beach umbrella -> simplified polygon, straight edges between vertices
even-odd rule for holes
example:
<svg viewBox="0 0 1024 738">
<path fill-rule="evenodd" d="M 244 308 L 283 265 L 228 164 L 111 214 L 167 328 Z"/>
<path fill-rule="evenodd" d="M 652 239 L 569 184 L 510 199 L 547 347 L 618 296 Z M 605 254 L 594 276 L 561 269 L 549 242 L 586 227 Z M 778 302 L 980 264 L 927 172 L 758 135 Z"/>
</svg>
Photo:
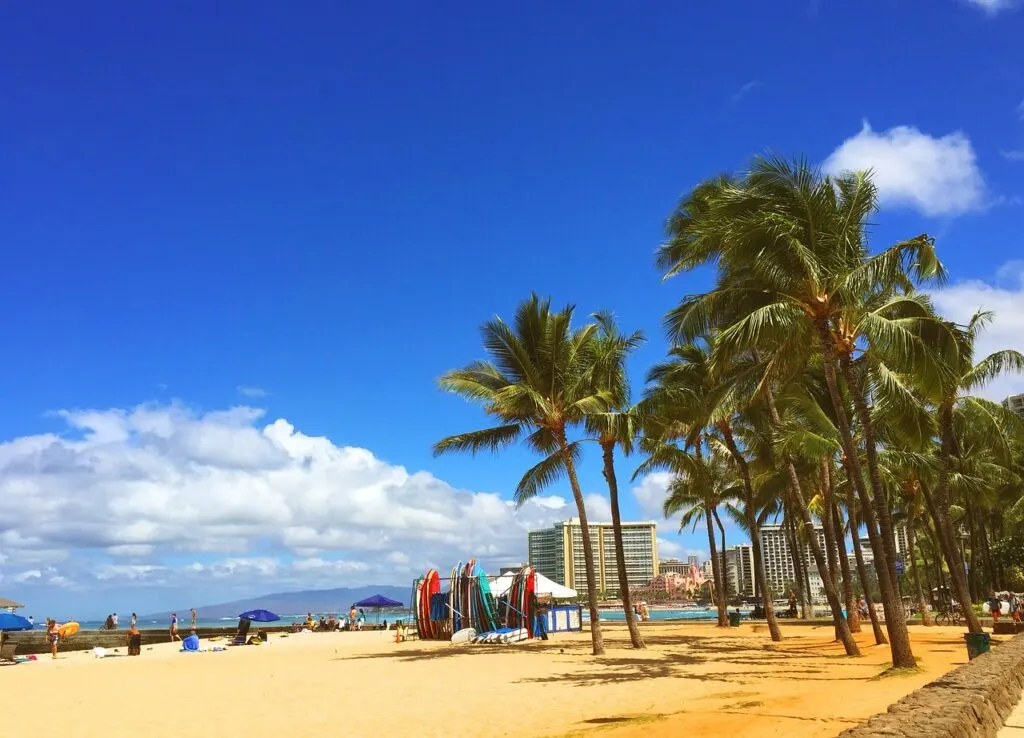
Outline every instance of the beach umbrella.
<svg viewBox="0 0 1024 738">
<path fill-rule="evenodd" d="M 11 613 L 0 611 L 0 631 L 19 631 L 30 630 L 34 627 L 32 623 L 24 617 Z"/>
<path fill-rule="evenodd" d="M 256 622 L 272 622 L 280 620 L 279 616 L 267 610 L 259 609 L 249 610 L 238 615 L 240 619 L 247 619 Z"/>
</svg>

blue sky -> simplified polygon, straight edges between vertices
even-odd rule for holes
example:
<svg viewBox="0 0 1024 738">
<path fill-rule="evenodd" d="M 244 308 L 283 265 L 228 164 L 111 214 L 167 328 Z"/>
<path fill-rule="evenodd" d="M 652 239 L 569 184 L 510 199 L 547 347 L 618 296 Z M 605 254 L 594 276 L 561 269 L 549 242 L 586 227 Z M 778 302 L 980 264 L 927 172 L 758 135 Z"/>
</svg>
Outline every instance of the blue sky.
<svg viewBox="0 0 1024 738">
<path fill-rule="evenodd" d="M 556 499 L 514 515 L 502 503 L 531 459 L 521 451 L 493 458 L 431 458 L 430 445 L 443 435 L 481 425 L 479 411 L 435 389 L 440 372 L 481 356 L 476 326 L 493 314 L 506 315 L 532 290 L 578 305 L 581 315 L 606 307 L 651 338 L 632 366 L 638 379 L 665 349 L 659 318 L 683 294 L 706 286 L 701 274 L 662 284 L 652 262 L 664 219 L 679 196 L 707 175 L 740 168 L 759 151 L 803 154 L 832 168 L 874 166 L 884 204 L 874 233 L 877 245 L 925 231 L 933 234 L 957 282 L 936 298 L 954 318 L 982 304 L 1001 311 L 990 338 L 1000 346 L 1024 336 L 1020 230 L 1024 185 L 1024 11 L 1008 0 L 829 3 L 807 0 L 780 4 L 522 3 L 504 9 L 488 3 L 177 3 L 145 7 L 125 2 L 23 4 L 8 11 L 0 32 L 5 91 L 0 156 L 0 242 L 4 244 L 0 336 L 6 359 L 0 374 L 0 593 L 57 615 L 69 600 L 85 613 L 171 607 L 273 589 L 406 582 L 429 562 L 445 566 L 473 554 L 495 562 L 524 554 L 524 527 L 563 515 Z M 657 479 L 624 499 L 628 517 L 646 517 L 657 507 Z M 699 536 L 676 537 L 666 522 L 663 555 L 706 548 Z M 588 493 L 604 489 L 595 457 L 580 474 Z"/>
</svg>

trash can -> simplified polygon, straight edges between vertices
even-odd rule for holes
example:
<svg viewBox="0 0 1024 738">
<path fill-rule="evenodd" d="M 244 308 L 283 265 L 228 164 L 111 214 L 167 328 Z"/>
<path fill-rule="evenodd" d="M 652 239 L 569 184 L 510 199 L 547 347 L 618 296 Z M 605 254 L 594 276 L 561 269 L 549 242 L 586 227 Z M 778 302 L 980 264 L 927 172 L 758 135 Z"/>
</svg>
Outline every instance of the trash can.
<svg viewBox="0 0 1024 738">
<path fill-rule="evenodd" d="M 980 633 L 966 633 L 964 636 L 968 652 L 969 660 L 973 660 L 976 657 L 990 650 L 990 634 L 982 632 Z"/>
<path fill-rule="evenodd" d="M 741 618 L 741 613 L 737 611 L 728 613 L 730 627 L 739 627 Z M 987 644 L 986 649 L 987 651 Z"/>
</svg>

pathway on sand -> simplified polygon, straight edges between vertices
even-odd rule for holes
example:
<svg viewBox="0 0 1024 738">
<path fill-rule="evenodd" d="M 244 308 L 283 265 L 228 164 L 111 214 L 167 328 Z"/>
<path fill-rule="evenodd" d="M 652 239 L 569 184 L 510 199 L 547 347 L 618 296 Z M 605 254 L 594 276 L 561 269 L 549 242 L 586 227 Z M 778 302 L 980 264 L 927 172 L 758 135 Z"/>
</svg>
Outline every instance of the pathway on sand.
<svg viewBox="0 0 1024 738">
<path fill-rule="evenodd" d="M 997 738 L 1024 738 L 1024 694 L 1022 698 L 1013 711 L 1007 718 L 1003 727 L 997 735 Z"/>
</svg>

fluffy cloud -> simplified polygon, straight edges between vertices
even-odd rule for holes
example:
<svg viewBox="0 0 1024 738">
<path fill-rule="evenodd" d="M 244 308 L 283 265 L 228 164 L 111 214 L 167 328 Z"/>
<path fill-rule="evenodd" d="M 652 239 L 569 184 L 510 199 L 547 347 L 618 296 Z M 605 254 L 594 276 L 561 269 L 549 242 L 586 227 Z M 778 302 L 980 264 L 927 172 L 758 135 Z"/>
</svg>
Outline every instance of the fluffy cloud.
<svg viewBox="0 0 1024 738">
<path fill-rule="evenodd" d="M 1010 348 L 1024 352 L 1024 261 L 1011 261 L 1001 267 L 992 283 L 977 280 L 958 283 L 932 293 L 934 301 L 939 311 L 948 318 L 961 323 L 966 322 L 979 308 L 995 312 L 995 320 L 980 334 L 976 349 L 976 361 L 995 351 Z M 1002 400 L 1008 395 L 1024 392 L 1024 377 L 1006 374 L 983 389 L 980 394 L 994 400 Z"/>
<path fill-rule="evenodd" d="M 429 565 L 448 566 L 473 554 L 490 568 L 524 559 L 527 530 L 573 516 L 575 508 L 561 496 L 540 496 L 519 509 L 496 493 L 459 490 L 426 472 L 413 472 L 385 463 L 366 449 L 336 446 L 328 438 L 303 435 L 283 419 L 261 425 L 262 411 L 247 406 L 200 414 L 178 404 L 106 410 L 66 411 L 57 414 L 69 425 L 65 433 L 25 436 L 0 444 L 0 497 L 18 502 L 0 507 L 0 546 L 5 552 L 4 574 L 22 584 L 87 587 L 139 583 L 183 587 L 198 581 L 259 579 L 262 591 L 278 586 L 311 587 L 406 582 Z M 589 495 L 591 515 L 602 520 L 611 517 L 605 499 Z"/>
<path fill-rule="evenodd" d="M 1021 0 L 967 0 L 968 3 L 983 10 L 987 13 L 993 15 L 1003 10 L 1007 10 L 1019 6 Z"/>
<path fill-rule="evenodd" d="M 970 140 L 960 131 L 936 138 L 909 126 L 898 126 L 884 132 L 875 132 L 866 120 L 859 134 L 847 139 L 829 156 L 824 165 L 825 172 L 836 173 L 845 171 L 871 169 L 883 204 L 911 207 L 929 216 L 953 215 L 983 208 L 986 204 L 986 189 Z"/>
<path fill-rule="evenodd" d="M 655 472 L 648 475 L 637 485 L 632 488 L 632 492 L 640 508 L 645 515 L 655 520 L 661 520 L 663 516 L 663 506 L 668 493 L 668 487 L 674 476 L 668 472 Z"/>
</svg>

